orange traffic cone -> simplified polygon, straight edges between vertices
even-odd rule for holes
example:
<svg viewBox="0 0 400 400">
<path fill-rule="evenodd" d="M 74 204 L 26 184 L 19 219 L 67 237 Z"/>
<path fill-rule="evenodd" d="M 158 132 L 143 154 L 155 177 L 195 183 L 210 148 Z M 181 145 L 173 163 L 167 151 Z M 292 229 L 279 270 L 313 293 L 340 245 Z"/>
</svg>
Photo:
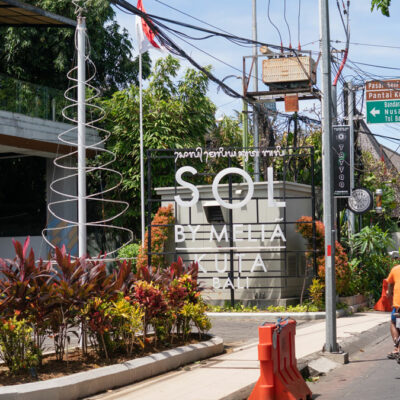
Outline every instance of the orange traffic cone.
<svg viewBox="0 0 400 400">
<path fill-rule="evenodd" d="M 377 302 L 374 307 L 374 310 L 379 311 L 384 311 L 388 312 L 392 311 L 392 304 L 393 298 L 392 296 L 388 297 L 386 293 L 388 288 L 388 283 L 387 279 L 384 279 L 383 281 L 381 298 Z"/>
</svg>

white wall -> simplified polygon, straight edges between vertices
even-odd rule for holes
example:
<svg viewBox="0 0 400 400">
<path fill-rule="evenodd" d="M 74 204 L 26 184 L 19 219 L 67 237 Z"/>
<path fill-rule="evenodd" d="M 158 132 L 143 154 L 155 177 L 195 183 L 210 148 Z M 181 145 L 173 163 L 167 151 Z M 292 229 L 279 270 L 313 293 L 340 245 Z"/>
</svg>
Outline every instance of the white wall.
<svg viewBox="0 0 400 400">
<path fill-rule="evenodd" d="M 36 260 L 40 258 L 47 259 L 48 254 L 49 250 L 49 246 L 46 243 L 41 236 L 31 236 L 30 239 L 30 245 L 29 249 L 32 248 L 35 254 L 35 258 Z M 0 258 L 6 258 L 13 259 L 15 256 L 15 252 L 14 247 L 12 241 L 13 237 L 0 237 Z M 23 245 L 27 237 L 15 237 L 14 239 L 18 241 Z"/>
</svg>

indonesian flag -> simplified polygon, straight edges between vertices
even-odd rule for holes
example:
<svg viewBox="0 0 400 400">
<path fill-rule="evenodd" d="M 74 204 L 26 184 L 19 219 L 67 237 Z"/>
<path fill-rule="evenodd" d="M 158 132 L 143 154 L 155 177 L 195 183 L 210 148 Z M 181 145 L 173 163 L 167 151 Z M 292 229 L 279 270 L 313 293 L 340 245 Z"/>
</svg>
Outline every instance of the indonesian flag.
<svg viewBox="0 0 400 400">
<path fill-rule="evenodd" d="M 136 27 L 138 47 L 139 53 L 141 54 L 145 52 L 150 49 L 155 49 L 162 50 L 159 45 L 155 41 L 155 35 L 153 31 L 149 27 L 145 21 L 138 15 L 136 15 Z M 145 14 L 144 6 L 143 8 L 142 0 L 138 0 L 137 7 L 140 10 Z"/>
</svg>

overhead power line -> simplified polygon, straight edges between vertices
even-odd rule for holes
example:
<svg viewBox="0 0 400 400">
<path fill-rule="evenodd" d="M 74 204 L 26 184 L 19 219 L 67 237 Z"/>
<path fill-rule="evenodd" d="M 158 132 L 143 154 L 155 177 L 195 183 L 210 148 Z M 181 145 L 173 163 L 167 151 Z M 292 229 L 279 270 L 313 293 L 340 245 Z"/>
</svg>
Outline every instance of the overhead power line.
<svg viewBox="0 0 400 400">
<path fill-rule="evenodd" d="M 291 34 L 290 27 L 287 20 L 286 15 L 286 0 L 284 0 L 284 20 L 286 24 L 288 30 L 289 38 L 289 48 L 292 48 L 291 39 Z"/>
<path fill-rule="evenodd" d="M 174 7 L 159 0 L 154 0 L 157 2 L 175 11 L 191 18 L 208 26 L 212 27 L 230 35 L 232 35 L 231 33 L 221 28 L 211 24 L 205 21 L 193 16 L 188 13 L 178 9 Z"/>
<path fill-rule="evenodd" d="M 395 46 L 378 44 L 364 43 L 350 42 L 351 45 L 358 45 L 372 47 L 389 48 L 396 49 L 400 49 L 400 46 Z M 338 40 L 331 40 L 331 42 L 340 43 L 345 43 L 345 42 Z M 310 42 L 310 44 L 313 43 L 318 42 L 316 41 L 312 42 Z"/>
<path fill-rule="evenodd" d="M 400 68 L 396 67 L 391 67 L 379 65 L 366 63 L 361 62 L 357 61 L 352 61 L 353 64 L 369 66 L 370 67 L 386 69 L 395 70 L 400 70 Z"/>
<path fill-rule="evenodd" d="M 244 96 L 233 89 L 217 78 L 207 69 L 201 66 L 181 48 L 165 33 L 163 29 L 167 30 L 176 35 L 182 40 L 182 36 L 196 40 L 201 38 L 194 38 L 188 35 L 164 25 L 161 21 L 165 21 L 174 24 L 210 34 L 204 38 L 215 36 L 219 36 L 231 41 L 236 44 L 255 44 L 262 45 L 281 50 L 280 46 L 275 45 L 262 42 L 255 41 L 229 34 L 213 31 L 178 21 L 165 18 L 145 13 L 125 0 L 110 0 L 113 4 L 126 10 L 133 15 L 137 15 L 141 17 L 155 34 L 162 45 L 173 54 L 185 58 L 197 69 L 205 74 L 211 81 L 215 83 L 228 95 L 235 98 L 240 98 L 251 104 L 255 104 L 256 100 L 250 96 Z M 285 114 L 268 110 L 273 115 L 278 115 L 286 118 L 291 117 Z M 304 121 L 310 121 L 310 123 L 319 123 L 319 121 L 303 116 Z M 295 49 L 283 48 L 292 53 L 298 58 L 298 53 Z"/>
</svg>

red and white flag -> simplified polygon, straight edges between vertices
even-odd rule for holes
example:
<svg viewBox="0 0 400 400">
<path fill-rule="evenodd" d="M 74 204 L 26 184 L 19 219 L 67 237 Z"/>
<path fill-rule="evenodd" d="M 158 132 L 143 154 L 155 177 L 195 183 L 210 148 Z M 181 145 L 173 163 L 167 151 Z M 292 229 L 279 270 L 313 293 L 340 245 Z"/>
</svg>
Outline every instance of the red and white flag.
<svg viewBox="0 0 400 400">
<path fill-rule="evenodd" d="M 150 28 L 147 24 L 144 19 L 143 19 L 138 15 L 136 15 L 136 27 L 138 47 L 139 53 L 141 54 L 145 52 L 150 49 L 154 49 L 163 50 L 163 48 L 158 45 L 155 40 L 156 35 Z M 142 0 L 138 0 L 137 7 L 140 11 L 145 12 L 142 2 Z"/>
</svg>

